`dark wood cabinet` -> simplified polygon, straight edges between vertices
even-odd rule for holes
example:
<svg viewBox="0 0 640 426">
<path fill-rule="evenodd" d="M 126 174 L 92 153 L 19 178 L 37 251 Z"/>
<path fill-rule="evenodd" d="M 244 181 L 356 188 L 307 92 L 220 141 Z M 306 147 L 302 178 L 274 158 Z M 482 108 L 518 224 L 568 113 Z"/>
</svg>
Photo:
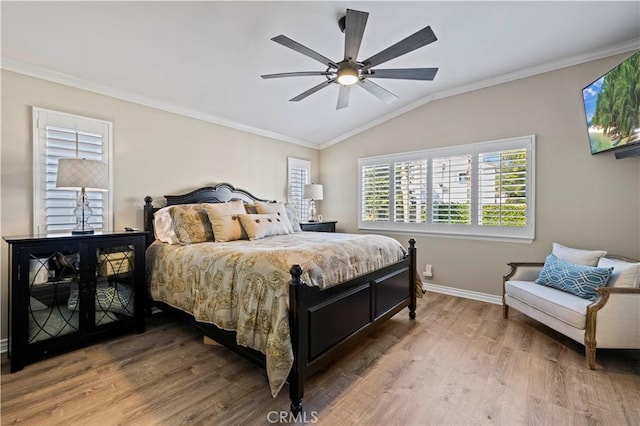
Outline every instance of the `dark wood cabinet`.
<svg viewBox="0 0 640 426">
<path fill-rule="evenodd" d="M 304 231 L 327 232 L 336 232 L 335 228 L 337 221 L 325 221 L 323 222 L 306 222 L 300 223 L 301 229 Z"/>
<path fill-rule="evenodd" d="M 144 333 L 146 296 L 145 275 L 145 252 L 146 232 L 113 232 L 87 235 L 4 237 L 9 246 L 9 356 L 11 360 L 11 372 L 20 371 L 26 364 L 53 354 L 85 345 L 100 339 L 128 332 Z"/>
</svg>

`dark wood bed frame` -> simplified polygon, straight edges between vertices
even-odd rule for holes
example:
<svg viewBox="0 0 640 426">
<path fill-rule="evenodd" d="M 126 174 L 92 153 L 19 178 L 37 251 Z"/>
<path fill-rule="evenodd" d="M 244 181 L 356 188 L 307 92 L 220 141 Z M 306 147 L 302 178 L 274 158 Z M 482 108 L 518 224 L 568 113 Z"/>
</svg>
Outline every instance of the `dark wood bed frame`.
<svg viewBox="0 0 640 426">
<path fill-rule="evenodd" d="M 301 280 L 302 268 L 294 264 L 290 269 L 291 279 L 289 283 L 289 317 L 294 363 L 288 378 L 292 413 L 296 416 L 301 412 L 305 379 L 325 366 L 356 340 L 406 307 L 409 307 L 409 317 L 415 320 L 416 296 L 415 276 L 416 266 L 416 255 L 415 240 L 409 239 L 408 254 L 400 262 L 324 290 L 308 285 Z M 250 203 L 255 200 L 266 201 L 226 183 L 221 183 L 211 187 L 200 188 L 183 195 L 165 196 L 167 205 L 198 203 L 219 203 L 238 199 Z M 183 319 L 199 329 L 208 337 L 261 365 L 265 366 L 265 355 L 255 350 L 240 346 L 236 343 L 235 332 L 221 330 L 213 325 L 198 322 L 190 315 L 160 302 L 155 302 L 158 307 Z M 152 205 L 152 197 L 146 196 L 144 208 L 144 230 L 149 231 L 147 245 L 154 241 L 153 216 L 158 209 Z"/>
</svg>

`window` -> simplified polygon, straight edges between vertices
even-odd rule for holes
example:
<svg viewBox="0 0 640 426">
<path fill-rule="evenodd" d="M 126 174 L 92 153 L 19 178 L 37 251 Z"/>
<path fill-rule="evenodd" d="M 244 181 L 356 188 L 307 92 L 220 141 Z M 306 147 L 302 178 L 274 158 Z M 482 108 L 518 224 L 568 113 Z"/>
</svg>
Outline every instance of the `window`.
<svg viewBox="0 0 640 426">
<path fill-rule="evenodd" d="M 57 162 L 61 158 L 83 158 L 103 161 L 108 164 L 109 176 L 109 188 L 107 192 L 86 191 L 93 214 L 88 221 L 96 231 L 107 231 L 112 229 L 112 180 L 111 147 L 112 124 L 105 121 L 33 107 L 33 133 L 34 145 L 33 152 L 34 174 L 34 233 L 41 234 L 68 233 L 76 226 L 76 218 L 74 214 L 78 192 L 74 191 L 56 189 Z"/>
<path fill-rule="evenodd" d="M 380 230 L 445 235 L 457 237 L 517 240 L 531 242 L 534 238 L 534 181 L 535 136 L 526 136 L 516 138 L 384 156 L 359 159 L 360 183 L 359 228 L 365 230 Z"/>
<path fill-rule="evenodd" d="M 299 220 L 306 220 L 308 217 L 309 208 L 310 201 L 303 198 L 303 190 L 305 184 L 311 183 L 311 165 L 310 161 L 288 157 L 288 201 L 292 206 Z"/>
</svg>

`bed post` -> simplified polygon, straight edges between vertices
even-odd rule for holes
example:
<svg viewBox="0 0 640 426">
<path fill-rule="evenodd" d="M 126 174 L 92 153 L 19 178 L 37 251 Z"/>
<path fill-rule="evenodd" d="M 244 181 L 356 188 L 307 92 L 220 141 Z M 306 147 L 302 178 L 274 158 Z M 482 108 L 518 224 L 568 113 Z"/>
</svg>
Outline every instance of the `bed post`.
<svg viewBox="0 0 640 426">
<path fill-rule="evenodd" d="M 308 357 L 307 350 L 308 345 L 307 314 L 305 303 L 305 295 L 310 288 L 302 281 L 301 277 L 303 270 L 300 265 L 293 265 L 290 269 L 291 279 L 289 282 L 289 315 L 290 333 L 294 358 L 293 366 L 289 375 L 289 382 L 291 406 L 291 411 L 295 417 L 302 411 L 302 402 L 304 394 L 304 372 Z"/>
<path fill-rule="evenodd" d="M 418 290 L 416 284 L 418 278 L 416 274 L 417 273 L 416 254 L 415 239 L 411 238 L 409 241 L 410 270 L 409 272 L 410 290 L 411 288 L 410 294 L 409 315 L 411 320 L 415 319 L 416 315 L 417 297 L 416 293 Z"/>
<path fill-rule="evenodd" d="M 153 200 L 151 196 L 147 196 L 144 198 L 145 204 L 143 210 L 144 231 L 148 231 L 147 236 L 147 240 L 146 245 L 149 246 L 153 241 L 155 237 L 152 229 L 153 223 L 153 210 L 154 208 L 152 204 Z"/>
</svg>

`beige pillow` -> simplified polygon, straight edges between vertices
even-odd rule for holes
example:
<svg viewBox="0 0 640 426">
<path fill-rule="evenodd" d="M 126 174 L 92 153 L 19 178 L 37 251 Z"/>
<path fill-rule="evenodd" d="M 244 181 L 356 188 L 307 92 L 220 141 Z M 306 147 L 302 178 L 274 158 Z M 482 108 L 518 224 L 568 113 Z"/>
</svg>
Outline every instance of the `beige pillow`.
<svg viewBox="0 0 640 426">
<path fill-rule="evenodd" d="M 213 227 L 214 237 L 216 242 L 226 242 L 244 239 L 245 241 L 248 237 L 242 226 L 238 215 L 234 215 L 218 216 L 213 218 L 209 218 Z"/>
<path fill-rule="evenodd" d="M 238 216 L 243 227 L 250 240 L 255 240 L 270 236 L 290 234 L 284 220 L 286 219 L 274 213 L 271 214 L 242 214 Z"/>
<path fill-rule="evenodd" d="M 271 203 L 267 202 L 255 201 L 254 204 L 258 214 L 275 214 L 279 216 L 282 220 L 286 227 L 289 233 L 293 233 L 294 230 L 288 218 L 287 212 L 285 207 L 283 203 Z"/>
<path fill-rule="evenodd" d="M 610 278 L 607 284 L 607 287 L 615 287 L 640 288 L 640 263 L 633 263 L 615 259 L 611 259 L 603 257 L 599 261 L 597 266 L 605 268 L 610 267 L 614 268 Z"/>
<path fill-rule="evenodd" d="M 246 202 L 244 203 L 245 211 L 248 214 L 256 214 L 258 213 L 256 209 L 255 205 Z"/>
<path fill-rule="evenodd" d="M 600 250 L 585 250 L 566 247 L 560 244 L 554 242 L 552 252 L 555 256 L 567 262 L 577 264 L 595 267 L 602 256 L 603 257 L 608 252 Z"/>
<path fill-rule="evenodd" d="M 208 203 L 204 205 L 207 213 L 210 219 L 215 217 L 232 215 L 237 214 L 244 214 L 246 213 L 243 202 L 244 201 L 238 200 L 221 203 Z"/>
<path fill-rule="evenodd" d="M 182 206 L 171 206 L 169 211 L 173 224 L 173 228 L 178 242 L 183 245 L 188 244 L 209 241 L 214 241 L 213 231 L 207 215 L 201 205 L 199 209 L 180 207 Z"/>
</svg>

